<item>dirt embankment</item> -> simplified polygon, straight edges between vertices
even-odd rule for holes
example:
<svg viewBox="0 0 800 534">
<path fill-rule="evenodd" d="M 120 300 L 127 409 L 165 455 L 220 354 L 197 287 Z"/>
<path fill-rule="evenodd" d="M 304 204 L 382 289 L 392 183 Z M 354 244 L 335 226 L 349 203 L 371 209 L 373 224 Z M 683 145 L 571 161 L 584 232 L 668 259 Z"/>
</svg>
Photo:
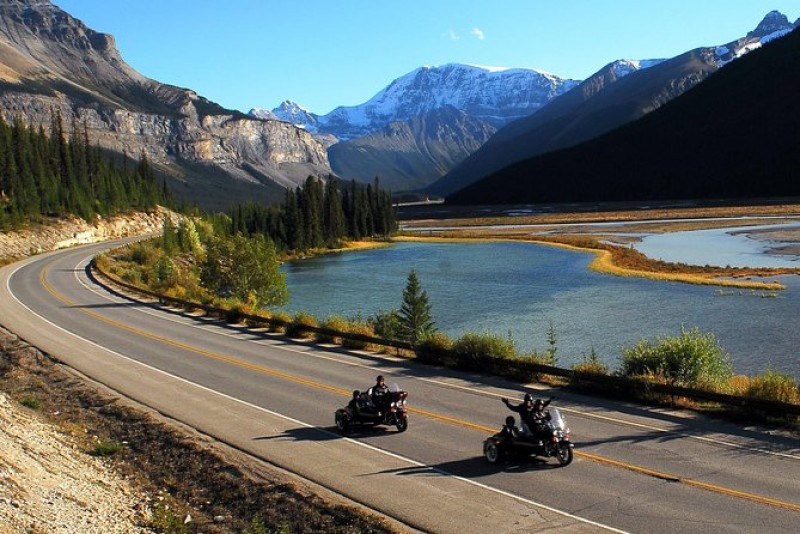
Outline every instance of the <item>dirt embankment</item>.
<svg viewBox="0 0 800 534">
<path fill-rule="evenodd" d="M 173 212 L 159 208 L 149 213 L 136 213 L 105 218 L 99 218 L 90 222 L 77 218 L 56 219 L 42 223 L 31 224 L 22 229 L 8 232 L 0 232 L 0 264 L 33 255 L 78 245 L 91 243 L 126 237 L 142 235 L 160 231 L 165 217 L 170 217 L 174 222 L 179 216 Z"/>
</svg>

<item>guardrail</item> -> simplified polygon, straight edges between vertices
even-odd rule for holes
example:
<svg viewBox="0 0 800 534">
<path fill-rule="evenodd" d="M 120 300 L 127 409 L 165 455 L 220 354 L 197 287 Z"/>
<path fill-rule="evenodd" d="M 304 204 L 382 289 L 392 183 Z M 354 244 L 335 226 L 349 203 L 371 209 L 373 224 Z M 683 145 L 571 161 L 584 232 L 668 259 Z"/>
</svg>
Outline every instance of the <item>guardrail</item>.
<svg viewBox="0 0 800 534">
<path fill-rule="evenodd" d="M 548 375 L 566 378 L 572 383 L 596 388 L 607 388 L 613 391 L 658 394 L 674 398 L 682 397 L 694 400 L 718 403 L 730 408 L 739 408 L 781 417 L 800 416 L 800 405 L 752 397 L 732 395 L 653 382 L 641 379 L 594 373 L 556 367 L 522 359 L 510 360 L 495 358 L 485 358 L 495 374 L 530 382 L 538 375 Z M 320 326 L 300 325 L 278 318 L 269 318 L 215 307 L 204 304 L 166 296 L 129 284 L 101 270 L 93 258 L 90 269 L 119 287 L 157 300 L 161 303 L 189 309 L 200 309 L 211 315 L 227 319 L 231 322 L 246 321 L 255 325 L 265 325 L 272 328 L 295 328 L 299 331 L 342 339 L 344 345 L 347 341 L 386 347 L 413 352 L 421 362 L 451 362 L 455 368 L 463 368 L 455 355 L 447 353 L 421 353 L 419 348 L 406 341 L 386 339 L 362 334 L 343 332 Z M 487 371 L 476 367 L 474 363 L 467 368 L 473 371 Z M 104 286 L 108 286 L 90 272 L 94 280 Z"/>
</svg>

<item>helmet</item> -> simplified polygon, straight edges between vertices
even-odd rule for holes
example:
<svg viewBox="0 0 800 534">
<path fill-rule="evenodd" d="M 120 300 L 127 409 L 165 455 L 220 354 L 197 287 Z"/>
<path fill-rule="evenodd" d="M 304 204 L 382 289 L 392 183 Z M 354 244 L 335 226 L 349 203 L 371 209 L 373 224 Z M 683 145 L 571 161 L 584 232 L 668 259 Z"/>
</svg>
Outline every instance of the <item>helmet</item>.
<svg viewBox="0 0 800 534">
<path fill-rule="evenodd" d="M 524 402 L 533 401 L 533 397 L 530 393 L 526 393 L 524 397 Z"/>
<path fill-rule="evenodd" d="M 543 405 L 543 401 L 540 399 L 536 399 L 535 403 L 534 401 L 534 406 L 536 406 L 538 407 Z"/>
<path fill-rule="evenodd" d="M 376 381 L 377 382 L 379 383 L 384 381 L 384 377 L 382 375 L 378 375 Z"/>
<path fill-rule="evenodd" d="M 507 416 L 506 420 L 505 421 L 506 426 L 515 426 L 515 418 L 512 416 Z"/>
<path fill-rule="evenodd" d="M 354 398 L 360 396 L 360 391 L 358 390 L 353 390 L 353 394 L 352 392 Z"/>
</svg>

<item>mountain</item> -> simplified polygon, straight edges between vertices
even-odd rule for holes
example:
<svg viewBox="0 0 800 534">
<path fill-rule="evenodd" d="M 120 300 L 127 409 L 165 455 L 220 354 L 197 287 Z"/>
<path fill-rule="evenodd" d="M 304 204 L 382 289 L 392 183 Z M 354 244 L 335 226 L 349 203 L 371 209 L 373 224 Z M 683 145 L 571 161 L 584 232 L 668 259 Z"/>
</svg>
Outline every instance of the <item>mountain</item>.
<svg viewBox="0 0 800 534">
<path fill-rule="evenodd" d="M 786 34 L 793 28 L 784 15 L 771 11 L 756 28 L 745 37 L 723 46 L 699 48 L 669 59 L 644 62 L 619 61 L 608 64 L 573 90 L 555 99 L 540 111 L 503 128 L 476 152 L 427 189 L 432 194 L 446 196 L 514 163 L 531 157 L 574 145 L 593 138 L 653 111 L 702 81 L 722 66 L 769 41 Z"/>
<path fill-rule="evenodd" d="M 187 89 L 160 83 L 138 73 L 123 60 L 111 35 L 95 32 L 47 0 L 0 0 L 0 112 L 8 122 L 18 118 L 35 127 L 42 126 L 48 131 L 55 115 L 59 113 L 68 132 L 74 127 L 86 128 L 90 141 L 108 149 L 136 157 L 143 153 L 166 176 L 176 198 L 216 209 L 245 200 L 273 201 L 282 198 L 284 187 L 299 185 L 310 174 L 330 174 L 325 148 L 306 131 L 277 120 L 261 120 L 224 108 Z"/>
<path fill-rule="evenodd" d="M 380 131 L 393 122 L 407 121 L 448 105 L 458 109 L 477 119 L 497 127 L 536 111 L 552 99 L 574 87 L 579 82 L 531 69 L 508 69 L 455 64 L 448 64 L 440 67 L 422 67 L 396 79 L 365 103 L 355 106 L 340 106 L 325 115 L 316 115 L 289 101 L 271 111 L 279 118 L 302 127 L 312 132 L 332 134 L 341 140 L 349 140 Z M 256 116 L 264 110 L 254 109 L 250 113 Z"/>
<path fill-rule="evenodd" d="M 430 111 L 406 121 L 392 122 L 381 131 L 350 141 L 337 143 L 329 148 L 328 155 L 331 166 L 336 175 L 363 182 L 371 182 L 376 176 L 381 178 L 381 186 L 396 192 L 423 188 L 437 179 L 487 141 L 496 130 L 492 125 L 474 118 L 450 105 Z"/>
<path fill-rule="evenodd" d="M 499 127 L 538 110 L 554 98 L 575 86 L 578 82 L 531 69 L 507 69 L 454 64 L 439 67 L 422 67 L 396 79 L 368 101 L 358 106 L 338 107 L 326 115 L 314 114 L 298 104 L 288 100 L 272 110 L 254 108 L 248 113 L 255 117 L 274 117 L 296 125 L 312 133 L 326 146 L 333 171 L 344 179 L 371 182 L 377 176 L 394 191 L 422 188 L 437 180 L 475 150 Z"/>
<path fill-rule="evenodd" d="M 800 103 L 795 94 L 800 81 L 800 31 L 796 30 L 781 38 L 775 39 L 720 69 L 692 89 L 638 120 L 583 144 L 521 161 L 499 171 L 448 197 L 448 204 L 505 204 L 551 202 L 598 202 L 602 201 L 719 198 L 800 197 L 800 181 L 797 177 L 800 159 L 797 143 L 800 132 Z"/>
</svg>

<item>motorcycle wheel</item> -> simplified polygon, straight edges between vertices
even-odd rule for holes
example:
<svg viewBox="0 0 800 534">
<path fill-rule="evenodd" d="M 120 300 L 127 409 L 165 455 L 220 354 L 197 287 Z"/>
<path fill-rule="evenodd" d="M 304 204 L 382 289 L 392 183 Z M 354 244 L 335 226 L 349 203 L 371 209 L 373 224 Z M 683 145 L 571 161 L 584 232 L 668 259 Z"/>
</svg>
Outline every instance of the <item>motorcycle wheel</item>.
<svg viewBox="0 0 800 534">
<path fill-rule="evenodd" d="M 404 416 L 397 420 L 397 421 L 395 425 L 398 431 L 399 432 L 403 432 L 407 430 L 408 426 L 408 420 L 406 416 Z"/>
<path fill-rule="evenodd" d="M 561 466 L 565 466 L 570 464 L 573 459 L 573 452 L 572 447 L 570 447 L 568 443 L 562 443 L 558 445 L 556 456 Z"/>
<path fill-rule="evenodd" d="M 335 421 L 337 429 L 342 433 L 346 433 L 349 428 L 349 422 L 346 417 L 338 413 L 337 413 L 335 417 Z"/>
<path fill-rule="evenodd" d="M 484 445 L 484 454 L 486 459 L 490 464 L 494 465 L 499 463 L 502 459 L 502 453 L 497 445 L 494 441 L 490 441 Z"/>
</svg>

